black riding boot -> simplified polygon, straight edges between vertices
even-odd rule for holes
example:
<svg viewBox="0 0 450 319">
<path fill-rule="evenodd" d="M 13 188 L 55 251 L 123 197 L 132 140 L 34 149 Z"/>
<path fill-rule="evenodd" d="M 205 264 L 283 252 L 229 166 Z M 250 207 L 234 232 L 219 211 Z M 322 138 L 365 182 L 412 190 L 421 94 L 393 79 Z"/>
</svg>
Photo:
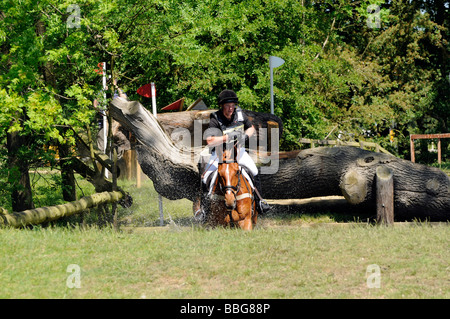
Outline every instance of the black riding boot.
<svg viewBox="0 0 450 319">
<path fill-rule="evenodd" d="M 259 214 L 263 214 L 268 212 L 271 208 L 269 205 L 263 198 L 261 183 L 259 173 L 258 175 L 254 176 L 253 180 L 254 180 L 256 190 L 260 194 L 256 194 L 255 198 L 256 204 L 256 208 Z"/>
</svg>

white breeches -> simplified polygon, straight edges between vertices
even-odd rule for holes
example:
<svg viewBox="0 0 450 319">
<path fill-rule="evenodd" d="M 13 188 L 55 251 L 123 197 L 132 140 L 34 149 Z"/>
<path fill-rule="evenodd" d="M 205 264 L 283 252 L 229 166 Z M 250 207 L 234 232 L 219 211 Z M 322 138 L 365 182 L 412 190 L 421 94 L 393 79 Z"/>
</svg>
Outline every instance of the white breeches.
<svg viewBox="0 0 450 319">
<path fill-rule="evenodd" d="M 243 148 L 240 148 L 237 160 L 239 165 L 244 166 L 248 169 L 249 169 L 252 175 L 255 176 L 258 174 L 258 170 L 254 162 L 250 156 L 245 150 L 245 148 L 241 147 Z M 202 181 L 206 184 L 206 182 L 210 174 L 214 172 L 218 169 L 218 166 L 219 160 L 215 152 L 212 152 L 209 162 L 206 167 L 206 170 L 203 177 Z"/>
</svg>

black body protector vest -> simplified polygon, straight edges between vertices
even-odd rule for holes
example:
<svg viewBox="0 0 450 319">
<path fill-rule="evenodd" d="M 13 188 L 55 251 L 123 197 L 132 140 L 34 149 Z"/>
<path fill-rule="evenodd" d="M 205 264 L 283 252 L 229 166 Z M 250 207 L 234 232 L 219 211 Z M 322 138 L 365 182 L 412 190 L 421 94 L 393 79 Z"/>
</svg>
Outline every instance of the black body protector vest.
<svg viewBox="0 0 450 319">
<path fill-rule="evenodd" d="M 223 118 L 218 116 L 216 111 L 213 115 L 218 122 L 222 131 L 223 135 L 229 134 L 229 135 L 233 133 L 233 132 L 240 131 L 243 135 L 244 133 L 244 116 L 241 108 L 240 107 L 236 107 L 231 123 L 231 124 L 226 125 L 223 120 Z"/>
<path fill-rule="evenodd" d="M 223 117 L 216 114 L 221 111 L 219 111 L 212 113 L 214 117 L 218 122 L 223 135 L 228 135 L 231 137 L 240 133 L 243 135 L 245 126 L 244 123 L 244 116 L 241 108 L 237 106 L 234 113 L 232 118 L 231 123 L 229 121 L 225 122 Z M 223 149 L 227 149 L 227 143 L 222 144 Z M 216 147 L 212 147 L 210 150 L 211 152 L 216 150 Z"/>
</svg>

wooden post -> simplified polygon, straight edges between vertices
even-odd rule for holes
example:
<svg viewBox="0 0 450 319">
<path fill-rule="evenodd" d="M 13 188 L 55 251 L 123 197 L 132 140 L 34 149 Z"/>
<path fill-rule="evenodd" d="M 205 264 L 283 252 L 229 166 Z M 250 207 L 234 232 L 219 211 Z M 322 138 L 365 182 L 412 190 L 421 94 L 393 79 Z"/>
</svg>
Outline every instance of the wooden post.
<svg viewBox="0 0 450 319">
<path fill-rule="evenodd" d="M 274 121 L 267 121 L 267 152 L 271 153 L 272 152 L 271 148 L 272 142 L 272 136 L 271 131 L 272 133 L 272 128 L 278 128 L 278 123 Z"/>
<path fill-rule="evenodd" d="M 142 171 L 139 163 L 138 162 L 137 160 L 136 163 L 136 187 L 139 188 L 141 187 L 141 173 Z"/>
<path fill-rule="evenodd" d="M 438 138 L 438 164 L 441 165 L 441 140 L 442 139 Z"/>
<path fill-rule="evenodd" d="M 414 164 L 415 160 L 414 147 L 414 140 L 412 135 L 410 135 L 410 146 L 411 158 L 411 162 L 413 162 Z"/>
<path fill-rule="evenodd" d="M 125 164 L 125 171 L 123 175 L 121 173 L 121 176 L 127 180 L 131 180 L 131 150 L 127 150 L 125 151 L 124 152 L 123 157 Z"/>
<path fill-rule="evenodd" d="M 159 193 L 158 197 L 159 207 L 160 222 L 160 226 L 164 226 L 164 222 L 163 207 L 163 200 L 161 195 Z"/>
<path fill-rule="evenodd" d="M 131 150 L 130 166 L 131 170 L 130 168 L 131 173 L 130 176 L 132 180 L 136 178 L 136 171 L 137 157 L 136 150 L 134 149 Z"/>
<path fill-rule="evenodd" d="M 394 223 L 394 191 L 393 174 L 392 170 L 383 165 L 377 167 L 376 172 L 376 195 L 377 217 L 377 223 L 379 224 L 390 225 Z"/>
<path fill-rule="evenodd" d="M 112 180 L 113 184 L 112 187 L 113 191 L 117 191 L 118 187 L 117 186 L 117 163 L 118 157 L 116 148 L 114 148 L 113 151 L 113 159 L 112 176 Z M 116 231 L 118 231 L 119 230 L 118 225 L 118 218 L 117 203 L 113 201 L 112 206 L 113 226 Z"/>
</svg>

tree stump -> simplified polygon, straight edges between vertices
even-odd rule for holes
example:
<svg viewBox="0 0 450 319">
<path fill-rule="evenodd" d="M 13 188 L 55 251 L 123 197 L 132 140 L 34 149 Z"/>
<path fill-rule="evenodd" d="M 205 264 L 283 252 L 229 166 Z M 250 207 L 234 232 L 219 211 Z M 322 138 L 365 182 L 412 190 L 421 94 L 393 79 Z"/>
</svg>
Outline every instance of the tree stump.
<svg viewBox="0 0 450 319">
<path fill-rule="evenodd" d="M 394 223 L 394 183 L 393 174 L 392 170 L 383 165 L 377 167 L 376 172 L 376 194 L 377 216 L 377 223 L 379 224 L 390 225 Z"/>
</svg>

